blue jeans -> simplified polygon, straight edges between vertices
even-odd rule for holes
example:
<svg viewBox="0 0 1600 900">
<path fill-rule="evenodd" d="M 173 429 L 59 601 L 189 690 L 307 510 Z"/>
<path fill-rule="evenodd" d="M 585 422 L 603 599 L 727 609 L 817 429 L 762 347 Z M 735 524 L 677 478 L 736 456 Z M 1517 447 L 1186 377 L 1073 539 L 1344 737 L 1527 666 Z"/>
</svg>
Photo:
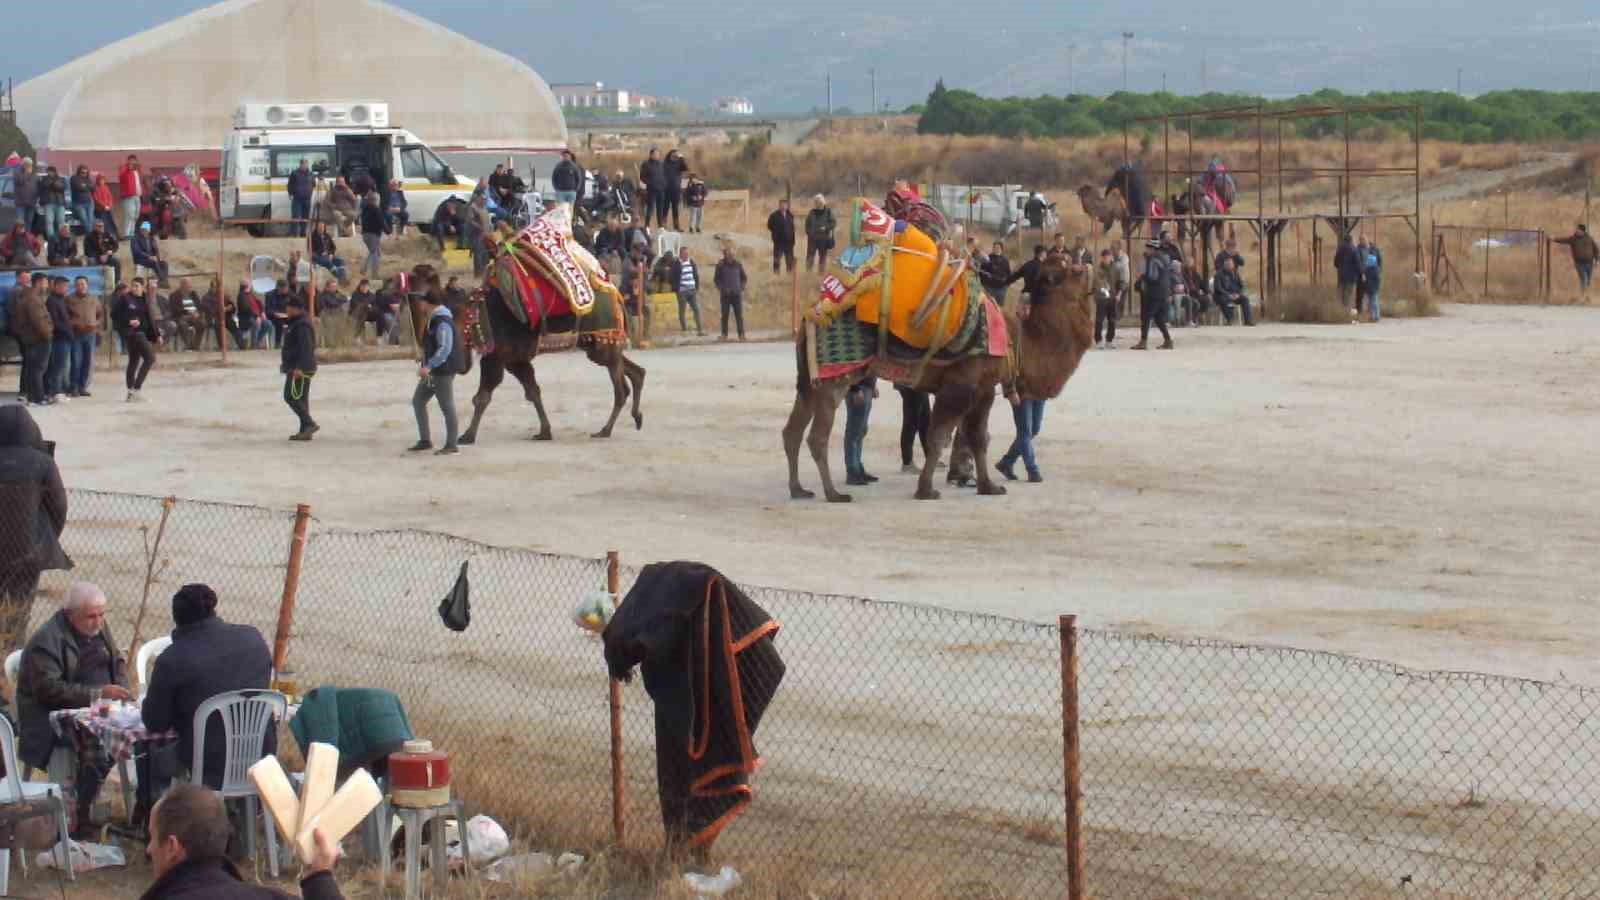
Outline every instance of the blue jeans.
<svg viewBox="0 0 1600 900">
<path fill-rule="evenodd" d="M 558 190 L 554 192 L 556 201 L 570 205 L 575 205 L 577 200 L 577 193 L 574 191 L 562 191 Z"/>
<path fill-rule="evenodd" d="M 46 382 L 47 393 L 52 396 L 67 393 L 69 377 L 72 368 L 72 359 L 75 342 L 72 337 L 58 337 L 52 339 L 50 361 Z"/>
<path fill-rule="evenodd" d="M 80 203 L 74 203 L 73 210 L 85 235 L 92 231 L 94 220 L 94 209 L 92 201 Z"/>
<path fill-rule="evenodd" d="M 1370 286 L 1367 292 L 1367 300 L 1370 314 L 1373 322 L 1377 322 L 1381 320 L 1379 297 L 1379 288 L 1376 286 Z"/>
<path fill-rule="evenodd" d="M 347 271 L 345 261 L 335 256 L 319 255 L 313 257 L 313 262 L 317 265 L 330 271 L 342 283 L 347 279 Z"/>
<path fill-rule="evenodd" d="M 58 236 L 61 225 L 66 222 L 66 207 L 61 204 L 50 203 L 52 204 L 41 204 L 41 209 L 44 217 L 46 233 L 51 237 Z"/>
<path fill-rule="evenodd" d="M 1593 261 L 1579 261 L 1575 263 L 1580 284 L 1580 289 L 1586 292 L 1590 287 L 1593 275 L 1595 265 Z"/>
<path fill-rule="evenodd" d="M 95 355 L 98 344 L 98 335 L 94 333 L 75 336 L 72 341 L 72 362 L 69 389 L 80 394 L 86 392 L 91 382 Z"/>
<path fill-rule="evenodd" d="M 847 476 L 857 476 L 864 475 L 863 452 L 864 440 L 868 432 L 868 426 L 872 405 L 872 388 L 852 389 L 846 399 L 847 417 L 844 441 L 845 463 Z"/>
<path fill-rule="evenodd" d="M 311 212 L 311 197 L 303 198 L 291 196 L 291 218 L 297 220 L 306 220 L 310 218 Z M 294 237 L 302 237 L 306 236 L 307 224 L 303 221 L 297 221 L 293 228 Z"/>
<path fill-rule="evenodd" d="M 1024 400 L 1012 407 L 1016 433 L 1016 437 L 1008 450 L 999 462 L 1000 466 L 1009 469 L 1020 459 L 1029 475 L 1033 475 L 1039 472 L 1032 441 L 1040 432 L 1044 415 L 1045 400 Z"/>
</svg>

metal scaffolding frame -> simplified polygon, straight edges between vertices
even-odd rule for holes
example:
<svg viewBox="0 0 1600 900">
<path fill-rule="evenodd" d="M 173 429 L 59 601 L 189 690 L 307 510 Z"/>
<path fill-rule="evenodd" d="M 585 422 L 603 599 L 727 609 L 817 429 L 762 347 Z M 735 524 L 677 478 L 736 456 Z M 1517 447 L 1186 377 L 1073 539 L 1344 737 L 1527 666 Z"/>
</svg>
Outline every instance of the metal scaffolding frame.
<svg viewBox="0 0 1600 900">
<path fill-rule="evenodd" d="M 1145 178 L 1161 175 L 1163 203 L 1171 199 L 1173 176 L 1189 179 L 1206 171 L 1195 167 L 1193 123 L 1208 121 L 1254 121 L 1257 150 L 1254 168 L 1228 168 L 1231 174 L 1256 176 L 1256 207 L 1255 214 L 1197 215 L 1192 212 L 1167 219 L 1188 223 L 1190 231 L 1207 222 L 1248 222 L 1265 248 L 1258 256 L 1258 274 L 1264 302 L 1279 285 L 1278 236 L 1289 223 L 1310 220 L 1313 224 L 1313 279 L 1318 278 L 1316 222 L 1326 220 L 1339 239 L 1348 236 L 1362 220 L 1403 219 L 1415 235 L 1416 272 L 1426 272 L 1421 232 L 1421 106 L 1411 105 L 1310 106 L 1273 110 L 1257 105 L 1138 117 L 1125 121 L 1123 129 L 1123 163 L 1131 163 L 1130 135 L 1135 126 L 1160 124 L 1162 133 L 1162 166 L 1159 173 L 1146 169 Z M 1410 112 L 1412 116 L 1412 167 L 1352 166 L 1350 118 L 1353 114 Z M 1285 167 L 1283 157 L 1283 128 L 1285 121 L 1335 117 L 1342 119 L 1343 163 L 1340 167 Z M 1352 213 L 1351 180 L 1359 178 L 1412 178 L 1414 202 L 1411 210 Z M 1310 213 L 1285 213 L 1283 189 L 1285 176 L 1339 179 L 1337 209 Z M 1182 124 L 1186 143 L 1182 168 L 1173 167 L 1171 133 L 1174 124 Z M 1276 165 L 1268 166 L 1266 143 L 1269 123 L 1275 124 Z M 1209 233 L 1202 231 L 1205 250 L 1202 254 L 1206 275 L 1210 267 Z M 1276 190 L 1275 212 L 1268 209 L 1267 195 L 1270 186 Z"/>
</svg>

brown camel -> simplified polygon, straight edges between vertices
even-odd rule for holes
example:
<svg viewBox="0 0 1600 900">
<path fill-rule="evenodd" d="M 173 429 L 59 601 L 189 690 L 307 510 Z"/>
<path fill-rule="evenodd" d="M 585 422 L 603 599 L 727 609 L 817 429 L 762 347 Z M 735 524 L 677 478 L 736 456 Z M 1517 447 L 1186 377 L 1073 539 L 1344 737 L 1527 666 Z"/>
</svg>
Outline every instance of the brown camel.
<svg viewBox="0 0 1600 900">
<path fill-rule="evenodd" d="M 1123 230 L 1125 237 L 1134 226 L 1122 193 L 1115 187 L 1107 189 L 1103 198 L 1090 185 L 1083 185 L 1077 191 L 1080 202 L 1086 214 L 1094 221 L 1103 224 L 1102 234 L 1109 234 L 1113 225 L 1119 221 L 1123 222 Z"/>
<path fill-rule="evenodd" d="M 532 440 L 545 441 L 554 439 L 551 425 L 542 403 L 542 394 L 535 375 L 533 360 L 538 355 L 540 339 L 544 334 L 571 332 L 575 326 L 574 316 L 558 317 L 526 325 L 515 320 L 504 305 L 497 289 L 486 285 L 480 304 L 495 343 L 492 352 L 484 353 L 479 364 L 479 385 L 473 400 L 473 420 L 458 442 L 473 445 L 484 414 L 507 371 L 521 383 L 526 399 L 534 405 L 541 427 Z M 607 370 L 613 387 L 614 406 L 606 425 L 590 437 L 608 439 L 631 392 L 633 421 L 639 430 L 644 423 L 640 406 L 646 370 L 625 357 L 623 344 L 589 339 L 579 339 L 590 361 Z M 442 295 L 439 276 L 433 267 L 424 264 L 413 268 L 413 288 L 433 296 Z M 419 345 L 426 323 L 419 310 L 418 297 L 410 298 L 411 314 Z M 452 306 L 451 313 L 461 322 L 463 310 Z"/>
<path fill-rule="evenodd" d="M 1092 342 L 1093 308 L 1088 269 L 1075 272 L 1063 258 L 1048 258 L 1037 283 L 1044 299 L 1033 306 L 1027 320 L 1008 319 L 1019 363 L 1018 384 L 1025 397 L 1052 398 L 1060 393 Z M 937 500 L 941 494 L 932 487 L 935 470 L 959 423 L 973 454 L 979 495 L 1005 495 L 1005 488 L 991 480 L 988 459 L 988 423 L 997 387 L 1013 372 L 1007 359 L 976 357 L 941 366 L 926 366 L 918 383 L 906 385 L 935 396 L 925 461 L 918 483 L 916 499 Z M 799 456 L 802 440 L 810 448 L 828 502 L 850 502 L 851 496 L 835 490 L 827 453 L 836 412 L 850 385 L 859 379 L 860 374 L 811 383 L 808 365 L 805 333 L 797 341 L 797 395 L 783 434 L 792 499 L 808 499 L 816 496 L 799 483 Z"/>
</svg>

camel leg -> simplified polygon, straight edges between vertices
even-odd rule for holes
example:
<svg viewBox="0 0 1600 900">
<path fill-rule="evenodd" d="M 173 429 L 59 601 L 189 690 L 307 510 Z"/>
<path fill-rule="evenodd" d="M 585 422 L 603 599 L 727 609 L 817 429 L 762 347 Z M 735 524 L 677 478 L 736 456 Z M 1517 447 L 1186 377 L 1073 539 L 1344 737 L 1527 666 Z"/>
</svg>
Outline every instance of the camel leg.
<svg viewBox="0 0 1600 900">
<path fill-rule="evenodd" d="M 940 492 L 933 487 L 935 471 L 945 449 L 949 447 L 956 426 L 974 400 L 974 388 L 966 385 L 950 385 L 937 392 L 928 435 L 929 446 L 915 496 L 918 500 L 937 500 L 941 498 Z"/>
<path fill-rule="evenodd" d="M 624 375 L 620 352 L 615 348 L 602 348 L 596 345 L 589 353 L 590 360 L 606 368 L 609 377 L 612 383 L 614 395 L 614 404 L 609 419 L 603 428 L 591 435 L 592 438 L 605 439 L 610 437 L 615 423 L 628 400 L 629 388 Z"/>
<path fill-rule="evenodd" d="M 473 414 L 471 422 L 467 430 L 459 436 L 458 442 L 463 445 L 471 445 L 475 444 L 479 426 L 497 388 L 503 381 L 505 370 L 503 362 L 494 354 L 487 354 L 480 360 L 478 389 L 473 398 Z"/>
<path fill-rule="evenodd" d="M 851 503 L 852 496 L 837 491 L 832 478 L 828 455 L 831 432 L 837 411 L 849 387 L 842 379 L 839 383 L 816 387 L 811 391 L 812 421 L 807 437 L 807 443 L 819 472 L 826 500 L 831 503 Z"/>
<path fill-rule="evenodd" d="M 534 405 L 540 426 L 539 430 L 531 439 L 537 441 L 551 441 L 553 437 L 551 425 L 542 402 L 542 392 L 538 384 L 532 360 L 509 363 L 504 367 L 523 385 L 525 399 Z"/>
<path fill-rule="evenodd" d="M 637 430 L 642 430 L 643 420 L 641 405 L 643 387 L 647 371 L 641 366 L 633 362 L 623 355 L 621 357 L 625 376 L 631 385 L 632 407 L 631 414 Z"/>
<path fill-rule="evenodd" d="M 791 413 L 782 432 L 789 473 L 789 487 L 792 499 L 811 499 L 815 497 L 814 492 L 804 489 L 799 479 L 799 454 L 808 426 L 812 421 L 811 391 L 797 392 Z"/>
<path fill-rule="evenodd" d="M 994 393 L 991 388 L 988 392 L 980 391 L 972 408 L 964 417 L 962 426 L 973 454 L 978 485 L 977 493 L 982 496 L 1001 496 L 1007 493 L 1005 486 L 992 482 L 987 457 L 990 437 L 989 430 L 989 419 L 994 402 Z"/>
</svg>

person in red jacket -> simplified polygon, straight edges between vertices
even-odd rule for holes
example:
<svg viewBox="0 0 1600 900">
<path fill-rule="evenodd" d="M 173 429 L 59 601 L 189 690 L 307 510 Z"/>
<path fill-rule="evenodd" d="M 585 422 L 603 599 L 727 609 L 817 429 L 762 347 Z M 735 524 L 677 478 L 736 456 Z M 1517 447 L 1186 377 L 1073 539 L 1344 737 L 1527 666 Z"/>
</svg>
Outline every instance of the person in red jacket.
<svg viewBox="0 0 1600 900">
<path fill-rule="evenodd" d="M 131 243 L 140 214 L 141 201 L 144 193 L 144 176 L 137 155 L 128 155 L 125 165 L 120 168 L 118 175 L 124 217 L 123 228 L 123 240 Z"/>
</svg>

